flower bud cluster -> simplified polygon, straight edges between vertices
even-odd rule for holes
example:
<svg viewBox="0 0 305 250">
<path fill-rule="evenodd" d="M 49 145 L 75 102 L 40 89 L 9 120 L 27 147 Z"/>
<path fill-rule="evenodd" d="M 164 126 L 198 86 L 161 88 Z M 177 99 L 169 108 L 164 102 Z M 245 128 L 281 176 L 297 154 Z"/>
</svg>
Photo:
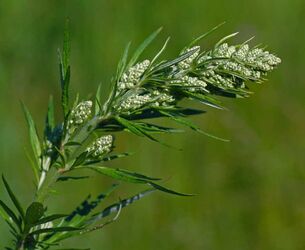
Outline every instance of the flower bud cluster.
<svg viewBox="0 0 305 250">
<path fill-rule="evenodd" d="M 91 114 L 92 104 L 93 106 L 92 101 L 85 101 L 81 102 L 71 111 L 70 118 L 68 122 L 68 130 L 71 132 L 80 125 L 84 123 L 90 116 Z"/>
<path fill-rule="evenodd" d="M 142 107 L 147 104 L 152 102 L 153 101 L 150 94 L 144 94 L 134 93 L 122 100 L 122 102 L 118 105 L 117 110 L 120 112 L 124 112 L 133 111 Z"/>
<path fill-rule="evenodd" d="M 159 90 L 154 90 L 151 95 L 155 100 L 155 103 L 154 101 L 153 106 L 168 106 L 172 103 L 175 102 L 175 98 L 171 95 L 167 93 L 158 91 Z"/>
<path fill-rule="evenodd" d="M 118 85 L 118 89 L 120 90 L 129 89 L 133 87 L 138 84 L 144 72 L 146 71 L 150 64 L 150 62 L 149 60 L 145 60 L 145 61 L 135 64 L 133 67 L 129 68 L 127 72 L 123 74 Z"/>
<path fill-rule="evenodd" d="M 188 91 L 192 92 L 196 92 L 197 91 L 202 92 L 202 91 L 206 92 L 208 91 L 204 88 L 207 86 L 207 83 L 197 77 L 193 77 L 185 75 L 181 78 L 176 80 L 171 81 L 170 83 L 177 84 L 181 84 L 181 86 L 188 89 Z"/>
<path fill-rule="evenodd" d="M 122 112 L 131 112 L 146 106 L 167 106 L 171 103 L 175 101 L 174 97 L 170 95 L 165 92 L 161 92 L 157 90 L 155 90 L 149 93 L 142 94 L 138 92 L 135 92 L 127 96 L 122 101 L 117 107 L 117 111 Z"/>
<path fill-rule="evenodd" d="M 254 50 L 249 50 L 249 46 L 247 45 L 243 45 L 236 54 L 236 58 L 244 62 L 245 63 L 250 64 L 252 67 L 262 71 L 266 71 L 267 72 L 273 70 L 275 66 L 276 66 L 281 63 L 281 59 L 272 54 L 267 51 L 263 51 L 262 49 L 258 48 L 252 49 Z"/>
<path fill-rule="evenodd" d="M 237 48 L 237 46 L 230 46 L 226 43 L 219 45 L 215 50 L 213 54 L 216 57 L 232 58 L 232 60 L 228 60 L 218 61 L 218 66 L 222 66 L 224 70 L 232 71 L 240 74 L 248 78 L 252 77 L 258 80 L 261 76 L 261 72 L 265 73 L 270 71 L 274 69 L 274 67 L 280 63 L 281 59 L 272 54 L 267 51 L 263 51 L 261 48 L 250 49 L 248 44 L 245 44 Z"/>
<path fill-rule="evenodd" d="M 113 145 L 113 136 L 111 135 L 107 135 L 99 138 L 89 147 L 88 147 L 86 151 L 95 158 L 97 158 L 101 156 L 110 152 L 111 152 Z"/>
<path fill-rule="evenodd" d="M 200 52 L 200 46 L 196 46 L 191 48 L 190 48 L 185 51 L 185 53 L 191 51 L 196 50 L 193 54 L 186 59 L 182 61 L 179 63 L 178 64 L 179 69 L 184 70 L 186 70 L 190 68 L 193 62 L 198 56 Z"/>
<path fill-rule="evenodd" d="M 71 112 L 71 114 L 69 122 L 70 125 L 80 125 L 86 121 L 89 117 L 91 115 L 92 101 L 86 101 L 79 103 Z"/>
<path fill-rule="evenodd" d="M 230 46 L 226 43 L 224 43 L 220 45 L 216 48 L 215 47 L 214 53 L 213 53 L 215 57 L 224 58 L 231 58 L 236 52 L 236 47 L 234 46 Z"/>
<path fill-rule="evenodd" d="M 214 70 L 210 69 L 211 70 L 204 71 L 202 74 L 202 78 L 206 79 L 210 82 L 215 83 L 213 84 L 218 85 L 227 88 L 234 88 L 234 82 L 228 77 L 222 76 L 224 75 L 217 74 Z"/>
<path fill-rule="evenodd" d="M 248 44 L 245 44 L 237 46 L 230 46 L 226 43 L 224 43 L 202 56 L 198 59 L 198 63 L 203 70 L 200 74 L 202 79 L 206 81 L 222 88 L 244 88 L 245 86 L 244 80 L 247 79 L 258 81 L 268 72 L 281 62 L 280 58 L 268 52 L 258 48 L 250 49 Z M 242 81 L 236 81 L 236 77 L 242 79 Z"/>
</svg>

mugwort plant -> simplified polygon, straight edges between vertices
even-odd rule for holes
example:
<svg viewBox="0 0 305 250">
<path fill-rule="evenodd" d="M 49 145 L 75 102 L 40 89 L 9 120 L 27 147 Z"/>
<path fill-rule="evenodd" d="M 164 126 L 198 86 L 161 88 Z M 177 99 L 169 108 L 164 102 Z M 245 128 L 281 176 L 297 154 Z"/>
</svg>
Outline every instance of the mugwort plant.
<svg viewBox="0 0 305 250">
<path fill-rule="evenodd" d="M 9 205 L 0 200 L 0 215 L 9 227 L 12 237 L 12 245 L 5 249 L 28 250 L 58 248 L 63 240 L 100 229 L 117 219 L 121 210 L 135 201 L 156 190 L 174 195 L 185 196 L 189 195 L 172 190 L 160 184 L 160 179 L 118 168 L 108 167 L 107 163 L 115 159 L 128 156 L 130 154 L 115 152 L 115 133 L 125 131 L 165 145 L 156 135 L 167 133 L 176 133 L 177 129 L 163 126 L 149 120 L 159 118 L 168 119 L 185 126 L 197 132 L 211 136 L 192 123 L 188 117 L 201 114 L 206 111 L 181 106 L 181 100 L 188 99 L 218 109 L 224 108 L 216 97 L 244 98 L 251 94 L 248 87 L 248 83 L 260 83 L 264 81 L 267 74 L 275 68 L 281 61 L 278 57 L 258 46 L 251 48 L 247 42 L 231 46 L 228 42 L 236 33 L 224 37 L 210 49 L 202 49 L 197 43 L 219 27 L 218 26 L 195 39 L 181 50 L 175 58 L 167 60 L 159 60 L 169 42 L 168 38 L 158 53 L 151 59 L 139 60 L 143 51 L 156 37 L 161 29 L 154 32 L 143 42 L 133 54 L 129 56 L 130 42 L 126 47 L 112 81 L 112 89 L 105 103 L 101 103 L 101 87 L 99 87 L 94 100 L 80 100 L 78 95 L 72 101 L 69 92 L 71 70 L 69 60 L 70 49 L 69 32 L 65 31 L 63 48 L 59 55 L 61 94 L 61 104 L 63 112 L 62 121 L 55 122 L 53 98 L 49 101 L 43 135 L 38 135 L 35 124 L 27 108 L 23 105 L 24 111 L 28 126 L 33 155 L 31 163 L 35 178 L 36 190 L 32 202 L 25 208 L 21 205 L 4 176 L 2 176 L 4 186 L 14 206 Z M 53 213 L 47 209 L 46 200 L 50 197 L 58 182 L 82 179 L 86 177 L 69 175 L 83 169 L 96 172 L 122 182 L 134 183 L 149 186 L 146 190 L 129 198 L 123 199 L 99 211 L 98 206 L 119 185 L 116 184 L 93 200 L 88 198 L 69 214 L 61 214 Z M 104 219 L 113 214 L 111 219 Z"/>
</svg>

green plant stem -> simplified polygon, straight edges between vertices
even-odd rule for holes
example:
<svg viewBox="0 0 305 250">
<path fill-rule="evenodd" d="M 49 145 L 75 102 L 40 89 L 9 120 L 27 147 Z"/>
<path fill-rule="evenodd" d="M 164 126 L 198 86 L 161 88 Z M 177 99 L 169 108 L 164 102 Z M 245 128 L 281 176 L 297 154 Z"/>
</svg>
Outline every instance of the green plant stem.
<svg viewBox="0 0 305 250">
<path fill-rule="evenodd" d="M 54 168 L 50 168 L 51 159 L 47 158 L 43 163 L 42 169 L 43 169 L 42 173 L 41 173 L 35 197 L 35 201 L 43 203 L 48 196 L 50 192 L 52 187 L 56 182 L 59 177 L 64 173 L 70 170 L 71 166 L 68 164 L 59 169 Z M 92 133 L 96 128 L 98 124 L 104 121 L 108 120 L 110 115 L 103 116 L 96 116 L 91 119 L 71 140 L 76 142 L 83 143 Z M 71 153 L 71 159 L 78 153 L 77 149 Z"/>
<path fill-rule="evenodd" d="M 44 203 L 44 202 L 49 195 L 53 185 L 55 184 L 58 178 L 59 178 L 63 171 L 61 171 L 55 168 L 51 168 L 45 176 L 43 181 L 39 189 L 37 189 L 35 197 L 35 201 L 42 203 Z"/>
</svg>

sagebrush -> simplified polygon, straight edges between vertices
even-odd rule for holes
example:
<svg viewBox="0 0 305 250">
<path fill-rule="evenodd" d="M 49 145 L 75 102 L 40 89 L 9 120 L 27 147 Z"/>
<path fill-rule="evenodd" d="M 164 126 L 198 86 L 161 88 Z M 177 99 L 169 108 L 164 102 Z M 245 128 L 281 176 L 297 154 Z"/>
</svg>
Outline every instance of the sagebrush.
<svg viewBox="0 0 305 250">
<path fill-rule="evenodd" d="M 49 102 L 43 136 L 38 135 L 34 122 L 27 108 L 23 105 L 24 111 L 28 125 L 33 154 L 30 161 L 35 176 L 36 190 L 32 203 L 24 209 L 3 176 L 3 183 L 15 207 L 11 208 L 0 199 L 0 214 L 7 224 L 12 234 L 12 245 L 5 249 L 43 249 L 58 248 L 64 239 L 100 229 L 117 219 L 121 209 L 148 194 L 156 190 L 175 195 L 188 196 L 189 194 L 180 193 L 158 184 L 160 179 L 122 169 L 107 167 L 107 162 L 122 157 L 127 157 L 129 153 L 121 152 L 115 153 L 114 133 L 126 131 L 170 147 L 160 139 L 157 134 L 181 132 L 180 129 L 166 127 L 149 122 L 149 119 L 158 118 L 170 119 L 200 133 L 217 138 L 203 131 L 191 122 L 188 117 L 205 113 L 205 111 L 179 105 L 183 99 L 189 99 L 217 109 L 223 109 L 222 104 L 214 97 L 218 96 L 236 98 L 248 97 L 251 93 L 246 83 L 261 83 L 269 71 L 273 70 L 280 62 L 279 58 L 258 46 L 250 48 L 247 41 L 237 45 L 228 45 L 227 41 L 236 35 L 236 33 L 224 37 L 209 50 L 202 50 L 197 44 L 202 39 L 218 28 L 218 26 L 195 39 L 181 50 L 175 58 L 168 60 L 159 60 L 169 42 L 167 38 L 164 45 L 151 60 L 139 60 L 143 51 L 156 37 L 161 29 L 154 32 L 143 42 L 133 54 L 129 56 L 130 43 L 127 45 L 112 81 L 112 89 L 106 102 L 102 103 L 100 96 L 101 85 L 98 89 L 94 100 L 81 100 L 78 94 L 72 101 L 69 92 L 71 70 L 69 61 L 70 47 L 69 31 L 65 32 L 63 50 L 59 52 L 60 82 L 62 91 L 61 102 L 63 113 L 62 121 L 56 122 L 54 116 L 54 105 L 52 96 Z M 87 176 L 69 175 L 81 169 L 92 170 L 121 182 L 128 182 L 149 186 L 146 190 L 129 198 L 123 199 L 99 212 L 97 207 L 119 184 L 115 184 L 93 200 L 87 199 L 70 214 L 55 214 L 47 209 L 47 199 L 55 188 L 57 182 L 83 179 Z M 104 218 L 114 213 L 116 215 L 110 220 Z"/>
</svg>

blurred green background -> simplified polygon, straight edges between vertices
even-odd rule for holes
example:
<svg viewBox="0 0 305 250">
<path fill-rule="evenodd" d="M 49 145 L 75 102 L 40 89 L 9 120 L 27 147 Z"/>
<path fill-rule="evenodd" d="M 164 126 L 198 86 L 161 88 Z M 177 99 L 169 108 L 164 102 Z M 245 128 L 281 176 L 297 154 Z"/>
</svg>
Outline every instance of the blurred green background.
<svg viewBox="0 0 305 250">
<path fill-rule="evenodd" d="M 200 44 L 208 48 L 223 36 L 239 30 L 240 34 L 234 41 L 242 42 L 255 34 L 254 44 L 264 43 L 284 60 L 277 71 L 269 75 L 270 81 L 252 89 L 257 93 L 248 100 L 223 100 L 229 111 L 210 110 L 205 116 L 193 118 L 202 128 L 219 136 L 231 139 L 230 143 L 220 142 L 188 131 L 184 134 L 166 137 L 167 142 L 184 150 L 180 152 L 128 134 L 118 136 L 119 149 L 136 152 L 135 156 L 113 162 L 113 166 L 124 167 L 154 176 L 161 176 L 169 179 L 166 185 L 180 191 L 198 193 L 194 198 L 182 198 L 156 193 L 146 198 L 123 211 L 119 221 L 98 232 L 68 241 L 65 246 L 90 247 L 94 249 L 131 249 L 164 250 L 207 249 L 245 250 L 249 249 L 288 250 L 305 249 L 305 85 L 304 81 L 305 59 L 305 0 L 205 1 L 201 0 L 99 1 L 58 1 L 0 0 L 0 168 L 25 204 L 31 203 L 33 189 L 32 174 L 24 153 L 24 148 L 29 149 L 26 127 L 20 105 L 22 99 L 31 110 L 41 130 L 49 93 L 58 98 L 59 92 L 57 54 L 57 49 L 62 43 L 63 24 L 67 16 L 71 18 L 72 46 L 72 87 L 84 98 L 95 92 L 98 84 L 102 82 L 105 97 L 109 90 L 109 81 L 124 47 L 132 39 L 134 47 L 159 26 L 165 27 L 162 34 L 145 54 L 150 57 L 158 50 L 169 34 L 172 39 L 166 53 L 167 58 L 173 58 L 182 46 L 198 35 L 225 20 L 227 24 Z M 49 207 L 55 212 L 68 212 L 90 193 L 97 194 L 109 187 L 111 180 L 101 177 L 93 177 L 90 181 L 84 180 L 77 183 L 61 185 L 59 189 L 64 195 L 49 199 Z M 0 249 L 9 243 L 9 234 L 5 223 L 0 221 Z M 116 193 L 113 199 L 135 192 L 140 188 L 125 184 L 122 191 Z M 2 185 L 0 191 L 1 199 L 8 201 Z"/>
</svg>

